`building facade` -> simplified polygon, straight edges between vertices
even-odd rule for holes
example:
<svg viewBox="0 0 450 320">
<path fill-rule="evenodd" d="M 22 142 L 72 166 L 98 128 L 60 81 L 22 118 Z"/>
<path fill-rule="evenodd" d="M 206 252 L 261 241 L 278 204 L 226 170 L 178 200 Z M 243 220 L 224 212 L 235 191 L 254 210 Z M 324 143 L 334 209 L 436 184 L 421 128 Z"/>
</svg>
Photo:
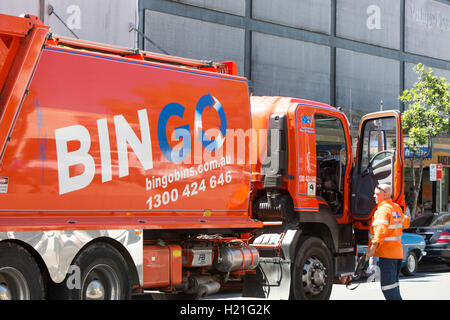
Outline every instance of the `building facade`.
<svg viewBox="0 0 450 320">
<path fill-rule="evenodd" d="M 437 75 L 450 79 L 450 1 L 442 0 L 209 0 L 0 0 L 0 12 L 17 15 L 29 13 L 39 16 L 44 22 L 52 27 L 52 32 L 67 36 L 73 36 L 72 32 L 83 39 L 198 59 L 237 62 L 239 75 L 249 78 L 252 94 L 290 96 L 314 100 L 341 107 L 350 120 L 352 135 L 356 135 L 361 115 L 384 108 L 404 110 L 405 106 L 400 103 L 398 96 L 403 90 L 411 87 L 417 79 L 412 67 L 419 62 L 433 69 Z M 445 177 L 443 203 L 447 204 L 449 195 L 450 138 L 444 137 L 434 142 L 429 163 L 443 163 Z M 424 181 L 422 201 L 432 201 L 436 207 L 439 191 L 436 183 Z M 146 36 L 138 34 L 134 27 Z M 49 5 L 54 8 L 50 15 Z"/>
</svg>

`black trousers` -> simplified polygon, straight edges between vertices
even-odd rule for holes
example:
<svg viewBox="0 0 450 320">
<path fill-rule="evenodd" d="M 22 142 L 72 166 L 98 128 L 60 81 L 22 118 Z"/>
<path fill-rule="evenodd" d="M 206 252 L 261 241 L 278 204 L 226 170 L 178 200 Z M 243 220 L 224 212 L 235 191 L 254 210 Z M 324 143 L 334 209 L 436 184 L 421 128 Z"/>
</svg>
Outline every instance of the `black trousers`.
<svg viewBox="0 0 450 320">
<path fill-rule="evenodd" d="M 400 294 L 399 281 L 400 270 L 401 270 L 402 259 L 394 259 L 384 258 L 380 257 L 379 260 L 381 289 L 386 300 L 403 300 Z"/>
</svg>

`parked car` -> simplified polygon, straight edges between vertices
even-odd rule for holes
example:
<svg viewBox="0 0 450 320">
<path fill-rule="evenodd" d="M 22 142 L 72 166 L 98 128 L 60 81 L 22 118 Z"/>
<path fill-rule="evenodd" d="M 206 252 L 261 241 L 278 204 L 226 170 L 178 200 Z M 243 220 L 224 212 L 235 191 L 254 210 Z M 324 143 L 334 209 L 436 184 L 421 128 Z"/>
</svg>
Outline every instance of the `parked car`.
<svg viewBox="0 0 450 320">
<path fill-rule="evenodd" d="M 442 214 L 428 214 L 415 219 L 411 223 L 410 228 L 404 231 L 410 233 L 414 233 L 422 236 L 426 243 L 425 251 L 427 252 L 424 262 L 442 262 L 447 263 L 450 267 L 450 213 L 444 213 Z"/>
<path fill-rule="evenodd" d="M 401 241 L 403 249 L 403 253 L 402 266 L 401 272 L 406 276 L 412 276 L 416 274 L 418 268 L 418 264 L 422 257 L 426 255 L 425 250 L 426 243 L 422 236 L 411 233 L 405 233 L 404 231 Z M 365 245 L 358 245 L 358 255 L 362 255 L 366 252 L 367 246 Z"/>
</svg>

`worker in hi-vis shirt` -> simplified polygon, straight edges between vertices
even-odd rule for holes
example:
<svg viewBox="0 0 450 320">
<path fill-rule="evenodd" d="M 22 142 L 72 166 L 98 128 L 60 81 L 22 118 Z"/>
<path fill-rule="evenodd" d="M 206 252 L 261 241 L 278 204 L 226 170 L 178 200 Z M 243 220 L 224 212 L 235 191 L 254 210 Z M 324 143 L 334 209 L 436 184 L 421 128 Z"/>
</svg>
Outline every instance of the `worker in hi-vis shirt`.
<svg viewBox="0 0 450 320">
<path fill-rule="evenodd" d="M 399 277 L 403 255 L 401 240 L 403 229 L 409 227 L 409 217 L 404 215 L 400 206 L 393 202 L 391 198 L 391 187 L 386 184 L 380 184 L 375 188 L 374 195 L 377 205 L 372 222 L 369 235 L 369 245 L 365 255 L 369 258 L 375 256 L 379 258 L 380 278 L 381 287 L 383 294 L 387 300 L 401 300 L 399 284 Z"/>
</svg>

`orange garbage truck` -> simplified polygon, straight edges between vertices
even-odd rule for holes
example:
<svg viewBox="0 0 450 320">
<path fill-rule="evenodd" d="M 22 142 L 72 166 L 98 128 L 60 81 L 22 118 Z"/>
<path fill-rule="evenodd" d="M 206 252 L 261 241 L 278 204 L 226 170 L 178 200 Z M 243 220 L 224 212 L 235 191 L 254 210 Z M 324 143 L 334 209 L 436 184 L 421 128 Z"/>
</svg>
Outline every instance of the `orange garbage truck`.
<svg viewBox="0 0 450 320">
<path fill-rule="evenodd" d="M 360 128 L 360 137 L 354 160 L 348 120 L 342 111 L 322 103 L 288 97 L 250 97 L 247 78 L 237 76 L 235 63 L 194 60 L 55 36 L 36 16 L 0 16 L 0 299 L 127 299 L 146 290 L 196 298 L 231 289 L 241 290 L 243 295 L 273 299 L 328 299 L 335 279 L 352 274 L 355 267 L 356 244 L 367 242 L 367 232 L 375 204 L 372 196 L 375 185 L 382 182 L 393 185 L 393 200 L 403 206 L 403 145 L 400 114 L 396 111 L 384 111 L 364 116 Z"/>
</svg>

